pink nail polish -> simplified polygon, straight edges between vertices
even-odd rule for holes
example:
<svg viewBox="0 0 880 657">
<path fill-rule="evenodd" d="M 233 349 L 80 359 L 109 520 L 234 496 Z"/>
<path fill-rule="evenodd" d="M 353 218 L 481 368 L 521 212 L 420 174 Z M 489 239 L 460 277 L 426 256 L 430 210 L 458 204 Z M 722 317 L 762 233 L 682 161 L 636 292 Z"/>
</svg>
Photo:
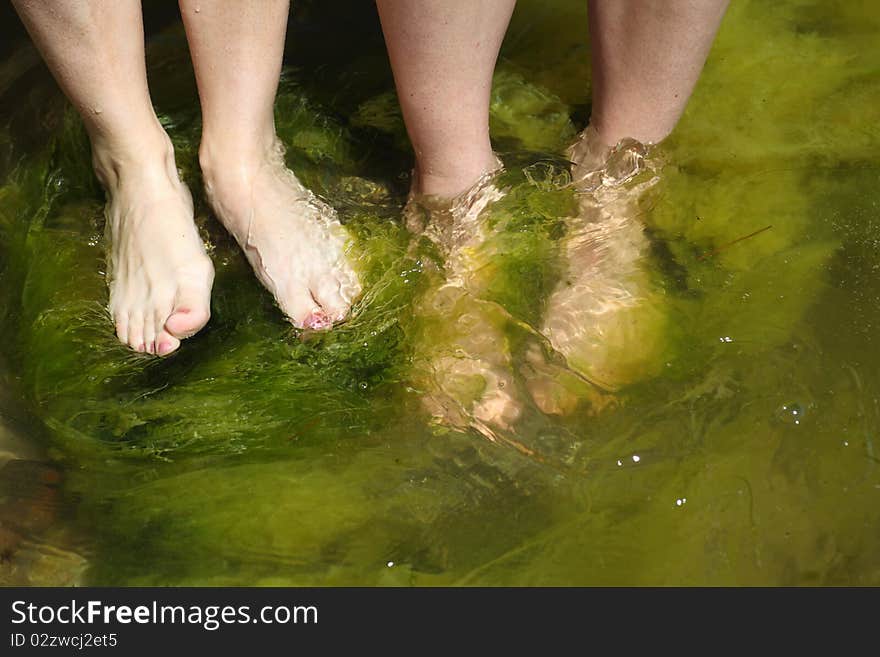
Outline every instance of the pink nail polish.
<svg viewBox="0 0 880 657">
<path fill-rule="evenodd" d="M 317 310 L 309 315 L 304 322 L 304 328 L 315 330 L 323 330 L 332 327 L 333 323 L 331 319 L 321 310 Z"/>
</svg>

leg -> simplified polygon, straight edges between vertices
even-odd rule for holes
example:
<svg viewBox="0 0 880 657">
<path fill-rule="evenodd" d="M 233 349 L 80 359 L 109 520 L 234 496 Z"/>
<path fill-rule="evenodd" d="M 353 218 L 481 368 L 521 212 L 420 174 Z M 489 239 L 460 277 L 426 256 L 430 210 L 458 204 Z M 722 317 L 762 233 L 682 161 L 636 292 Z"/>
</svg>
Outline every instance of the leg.
<svg viewBox="0 0 880 657">
<path fill-rule="evenodd" d="M 666 350 L 666 313 L 663 301 L 641 263 L 650 247 L 639 219 L 641 198 L 657 182 L 657 176 L 644 176 L 639 183 L 625 184 L 643 169 L 646 143 L 658 143 L 673 130 L 695 85 L 724 12 L 728 0 L 590 0 L 589 9 L 593 71 L 593 108 L 590 126 L 570 150 L 574 177 L 580 192 L 580 215 L 570 226 L 562 254 L 569 274 L 547 302 L 542 332 L 557 352 L 564 355 L 570 368 L 609 392 L 658 373 Z M 569 412 L 575 401 L 535 350 L 531 366 L 537 375 L 528 382 L 536 403 L 549 412 Z"/>
<path fill-rule="evenodd" d="M 108 265 L 110 304 L 119 339 L 137 350 L 164 355 L 179 347 L 179 340 L 198 331 L 208 320 L 213 270 L 194 225 L 192 202 L 188 191 L 178 178 L 171 144 L 154 113 L 147 88 L 140 3 L 136 0 L 59 0 L 51 3 L 34 0 L 14 0 L 15 7 L 66 95 L 80 113 L 91 140 L 94 168 L 107 193 L 107 232 L 110 239 Z"/>
<path fill-rule="evenodd" d="M 200 157 L 207 193 L 218 217 L 242 246 L 258 277 L 274 295 L 281 308 L 297 327 L 324 328 L 344 318 L 361 287 L 345 255 L 346 235 L 333 210 L 313 196 L 284 165 L 282 147 L 275 133 L 273 107 L 281 70 L 289 0 L 205 2 L 198 0 L 179 0 L 192 55 L 202 108 L 203 128 Z"/>
<path fill-rule="evenodd" d="M 489 139 L 488 117 L 492 77 L 500 46 L 516 0 L 493 0 L 489 2 L 466 0 L 377 0 L 378 7 L 405 121 L 416 155 L 414 193 L 452 197 L 466 190 L 482 175 L 498 166 Z"/>
<path fill-rule="evenodd" d="M 696 83 L 729 0 L 590 0 L 589 9 L 593 78 L 593 103 L 591 123 L 604 145 L 613 146 L 626 136 L 647 143 L 657 143 L 668 135 L 676 124 Z"/>
<path fill-rule="evenodd" d="M 429 291 L 414 310 L 429 328 L 421 338 L 413 371 L 416 385 L 425 391 L 423 402 L 436 421 L 461 429 L 471 426 L 491 440 L 501 440 L 521 412 L 503 328 L 506 319 L 494 307 L 481 304 L 467 284 L 475 264 L 468 259 L 486 239 L 483 210 L 503 195 L 488 178 L 476 186 L 476 182 L 498 166 L 489 138 L 489 106 L 493 72 L 501 43 L 514 6 L 514 0 L 469 1 L 465 0 L 377 0 L 403 114 L 416 157 L 412 196 L 406 211 L 408 227 L 423 231 L 438 246 L 449 282 Z M 449 316 L 462 318 L 450 323 Z"/>
</svg>

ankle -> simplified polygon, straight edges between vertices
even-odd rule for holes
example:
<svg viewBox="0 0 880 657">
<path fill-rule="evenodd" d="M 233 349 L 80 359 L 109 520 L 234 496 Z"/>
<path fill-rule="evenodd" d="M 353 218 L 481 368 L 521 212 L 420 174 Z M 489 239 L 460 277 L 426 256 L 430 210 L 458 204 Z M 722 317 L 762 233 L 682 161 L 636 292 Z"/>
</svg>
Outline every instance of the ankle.
<svg viewBox="0 0 880 657">
<path fill-rule="evenodd" d="M 486 154 L 460 166 L 448 169 L 436 167 L 423 166 L 421 162 L 417 162 L 413 172 L 411 190 L 413 194 L 436 196 L 447 198 L 453 198 L 468 190 L 483 176 L 500 168 L 501 162 L 490 149 Z"/>
<path fill-rule="evenodd" d="M 590 127 L 594 133 L 593 140 L 610 151 L 622 141 L 628 139 L 633 139 L 647 145 L 656 145 L 665 139 L 670 133 L 674 126 L 663 124 L 656 125 L 643 122 L 629 121 L 607 122 L 600 117 L 592 116 L 590 122 Z"/>
<path fill-rule="evenodd" d="M 236 188 L 249 185 L 258 171 L 268 162 L 276 160 L 279 156 L 283 158 L 283 146 L 273 131 L 270 135 L 266 135 L 258 139 L 230 139 L 226 137 L 217 138 L 207 134 L 203 134 L 199 150 L 199 161 L 205 186 L 211 192 L 231 187 Z"/>
<path fill-rule="evenodd" d="M 123 140 L 92 139 L 92 162 L 95 173 L 99 181 L 108 192 L 114 191 L 131 182 L 152 180 L 180 184 L 176 166 L 173 145 L 164 130 L 157 124 L 158 129 L 147 134 L 141 133 L 137 141 Z"/>
</svg>

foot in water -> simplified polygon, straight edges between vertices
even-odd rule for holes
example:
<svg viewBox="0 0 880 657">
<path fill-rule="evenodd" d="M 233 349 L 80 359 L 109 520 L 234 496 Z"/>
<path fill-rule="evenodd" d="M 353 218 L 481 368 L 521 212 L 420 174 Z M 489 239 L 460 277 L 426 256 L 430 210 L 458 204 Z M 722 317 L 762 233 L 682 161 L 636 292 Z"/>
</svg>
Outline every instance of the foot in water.
<svg viewBox="0 0 880 657">
<path fill-rule="evenodd" d="M 334 210 L 302 185 L 285 164 L 282 145 L 277 141 L 261 161 L 250 164 L 240 162 L 227 168 L 213 166 L 208 158 L 201 158 L 207 196 L 218 218 L 239 243 L 259 280 L 273 295 L 279 306 L 295 327 L 319 330 L 329 328 L 346 317 L 353 301 L 361 291 L 361 286 L 347 254 L 348 234 L 340 223 Z"/>
<path fill-rule="evenodd" d="M 612 400 L 607 394 L 656 373 L 665 347 L 665 310 L 643 265 L 650 246 L 639 217 L 645 193 L 657 183 L 658 177 L 646 157 L 649 148 L 634 140 L 625 140 L 612 148 L 599 144 L 595 132 L 589 127 L 567 153 L 572 160 L 573 185 L 578 196 L 578 216 L 569 218 L 563 245 L 564 272 L 561 280 L 547 302 L 540 331 L 554 350 L 565 358 L 566 367 L 580 379 L 566 386 L 558 376 L 547 374 L 556 368 L 542 358 L 539 349 L 530 350 L 530 363 L 534 376 L 527 377 L 534 402 L 547 413 L 564 414 L 572 411 L 578 402 L 571 394 L 589 382 L 597 386 L 604 401 L 592 404 L 600 408 Z"/>
<path fill-rule="evenodd" d="M 165 356 L 178 348 L 182 339 L 192 336 L 206 324 L 210 315 L 210 296 L 214 272 L 193 220 L 193 206 L 189 190 L 179 179 L 170 140 L 162 132 L 154 156 L 149 155 L 150 149 L 144 149 L 133 157 L 107 152 L 98 147 L 93 150 L 96 172 L 106 191 L 105 228 L 108 244 L 108 282 L 110 290 L 109 308 L 119 340 L 139 352 Z"/>
<path fill-rule="evenodd" d="M 407 226 L 412 232 L 427 239 L 437 251 L 441 262 L 436 263 L 443 277 L 437 286 L 428 291 L 415 308 L 424 329 L 420 352 L 415 364 L 415 386 L 424 391 L 423 403 L 435 422 L 458 429 L 473 428 L 491 440 L 503 440 L 502 432 L 509 431 L 521 413 L 512 370 L 511 356 L 504 330 L 508 317 L 501 306 L 479 298 L 479 285 L 474 279 L 478 267 L 474 261 L 489 235 L 485 222 L 486 207 L 505 196 L 495 183 L 501 166 L 499 161 L 496 169 L 485 174 L 469 189 L 453 198 L 412 193 L 404 212 Z"/>
</svg>

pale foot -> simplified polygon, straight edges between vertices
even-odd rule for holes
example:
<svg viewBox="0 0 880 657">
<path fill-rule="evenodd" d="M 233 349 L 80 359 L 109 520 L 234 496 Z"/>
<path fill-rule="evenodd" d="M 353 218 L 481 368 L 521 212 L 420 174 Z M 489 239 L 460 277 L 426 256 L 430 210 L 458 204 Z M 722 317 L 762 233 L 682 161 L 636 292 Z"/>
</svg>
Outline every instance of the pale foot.
<svg viewBox="0 0 880 657">
<path fill-rule="evenodd" d="M 252 164 L 205 155 L 212 150 L 203 146 L 202 165 L 207 196 L 217 216 L 238 242 L 260 281 L 273 295 L 279 306 L 295 327 L 319 330 L 329 328 L 346 317 L 353 301 L 361 291 L 359 280 L 347 256 L 348 236 L 334 210 L 304 187 L 284 163 L 282 145 L 276 142 L 261 160 Z"/>
<path fill-rule="evenodd" d="M 512 371 L 511 355 L 504 332 L 508 318 L 501 308 L 476 296 L 474 277 L 480 265 L 480 247 L 489 237 L 484 214 L 487 206 L 503 197 L 504 193 L 495 183 L 501 163 L 496 159 L 491 170 L 483 175 L 468 189 L 452 198 L 417 193 L 418 178 L 404 213 L 408 229 L 432 241 L 442 259 L 443 282 L 424 296 L 413 310 L 424 322 L 426 332 L 416 362 L 415 382 L 424 391 L 423 404 L 436 423 L 460 429 L 471 427 L 491 440 L 508 442 L 505 437 L 522 412 Z"/>
<path fill-rule="evenodd" d="M 541 332 L 555 350 L 565 358 L 568 367 L 580 377 L 609 392 L 656 374 L 665 347 L 666 315 L 661 296 L 654 290 L 642 263 L 649 250 L 649 242 L 639 219 L 641 197 L 659 179 L 645 162 L 647 147 L 633 140 L 624 140 L 611 150 L 593 141 L 589 128 L 568 152 L 573 159 L 573 180 L 579 195 L 579 216 L 568 219 L 568 233 L 564 241 L 565 274 L 546 304 Z M 546 377 L 539 377 L 531 388 L 536 403 L 565 413 L 573 406 Z M 647 168 L 646 176 L 636 179 Z"/>
<path fill-rule="evenodd" d="M 210 296 L 214 272 L 193 220 L 193 206 L 189 191 L 179 179 L 170 142 L 162 133 L 153 158 L 147 155 L 151 149 L 145 148 L 133 158 L 120 157 L 103 151 L 100 147 L 94 149 L 95 168 L 108 194 L 105 211 L 108 246 L 108 282 L 110 289 L 109 307 L 119 340 L 137 351 L 162 356 L 169 354 L 180 346 L 180 340 L 192 336 L 206 324 L 210 315 Z"/>
</svg>

